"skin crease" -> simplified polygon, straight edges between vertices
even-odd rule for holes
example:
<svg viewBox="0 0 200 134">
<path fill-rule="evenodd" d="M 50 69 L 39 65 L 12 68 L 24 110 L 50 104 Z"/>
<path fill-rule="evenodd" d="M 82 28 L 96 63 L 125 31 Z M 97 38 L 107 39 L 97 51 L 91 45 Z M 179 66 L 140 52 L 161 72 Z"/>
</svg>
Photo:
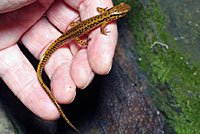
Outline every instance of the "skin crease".
<svg viewBox="0 0 200 134">
<path fill-rule="evenodd" d="M 31 54 L 39 60 L 46 49 L 53 41 L 62 34 L 55 28 L 57 28 L 61 31 L 65 31 L 73 21 L 79 19 L 84 20 L 95 15 L 100 14 L 96 11 L 96 7 L 111 7 L 112 3 L 111 0 L 76 0 L 76 2 L 69 0 L 62 1 L 60 0 L 55 2 L 47 0 L 38 1 L 12 12 L 0 14 L 0 40 L 0 76 L 12 91 L 22 102 L 25 106 L 38 116 L 44 119 L 53 120 L 59 118 L 59 113 L 54 105 L 43 90 L 38 81 L 36 74 L 36 72 L 30 63 L 20 50 L 17 44 L 17 41 L 21 41 L 25 47 L 29 50 Z M 76 94 L 76 87 L 81 88 L 85 88 L 92 80 L 95 73 L 100 74 L 107 74 L 111 67 L 112 61 L 117 40 L 117 29 L 115 23 L 112 23 L 105 27 L 111 32 L 106 36 L 100 33 L 100 28 L 98 28 L 89 33 L 88 35 L 91 39 L 87 48 L 82 48 L 73 41 L 58 49 L 51 57 L 45 67 L 45 70 L 51 81 L 52 92 L 58 102 L 64 104 L 70 103 L 74 98 Z M 47 18 L 41 16 L 46 13 Z M 12 9 L 1 11 L 4 12 L 12 10 Z M 17 9 L 15 4 L 15 9 Z"/>
</svg>

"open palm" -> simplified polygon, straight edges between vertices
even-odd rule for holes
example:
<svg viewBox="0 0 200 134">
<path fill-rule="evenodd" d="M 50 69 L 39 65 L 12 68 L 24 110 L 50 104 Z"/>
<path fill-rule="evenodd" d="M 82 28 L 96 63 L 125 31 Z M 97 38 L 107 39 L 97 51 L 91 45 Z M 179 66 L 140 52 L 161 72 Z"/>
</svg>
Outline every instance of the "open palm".
<svg viewBox="0 0 200 134">
<path fill-rule="evenodd" d="M 95 7 L 111 7 L 112 3 L 111 0 L 63 0 L 65 1 L 59 0 L 55 1 L 51 0 L 31 0 L 20 0 L 21 4 L 16 0 L 10 0 L 9 3 L 6 2 L 0 5 L 0 76 L 12 91 L 22 102 L 29 109 L 38 116 L 44 119 L 52 120 L 58 118 L 59 113 L 54 105 L 43 90 L 38 81 L 36 72 L 31 64 L 20 50 L 17 44 L 20 40 L 35 58 L 39 60 L 42 56 L 48 46 L 57 38 L 61 35 L 60 31 L 64 32 L 69 26 L 71 22 L 79 19 L 84 20 L 90 17 L 98 14 Z M 94 30 L 87 35 L 92 39 L 87 48 L 82 48 L 74 42 L 70 42 L 57 50 L 51 57 L 45 67 L 46 72 L 51 81 L 51 86 L 52 92 L 58 102 L 64 104 L 70 103 L 74 99 L 76 92 L 76 87 L 83 89 L 92 81 L 95 73 L 102 74 L 107 74 L 110 70 L 117 40 L 117 29 L 115 23 L 112 23 L 107 26 L 108 31 L 112 31 L 106 36 L 101 34 L 99 29 Z"/>
</svg>

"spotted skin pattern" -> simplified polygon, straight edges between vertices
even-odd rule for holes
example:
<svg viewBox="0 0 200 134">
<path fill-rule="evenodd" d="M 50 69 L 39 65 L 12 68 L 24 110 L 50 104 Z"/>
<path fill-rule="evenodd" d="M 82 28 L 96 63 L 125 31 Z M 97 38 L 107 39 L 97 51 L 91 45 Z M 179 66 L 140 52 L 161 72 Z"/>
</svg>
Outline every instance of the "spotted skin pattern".
<svg viewBox="0 0 200 134">
<path fill-rule="evenodd" d="M 61 46 L 65 43 L 66 43 L 74 39 L 76 42 L 83 46 L 86 46 L 88 43 L 90 39 L 90 37 L 87 41 L 83 41 L 79 39 L 79 37 L 87 33 L 93 29 L 101 25 L 100 30 L 101 28 L 101 33 L 106 35 L 109 31 L 107 31 L 104 29 L 107 24 L 108 23 L 118 19 L 119 18 L 120 18 L 127 14 L 127 12 L 131 10 L 131 7 L 127 4 L 123 3 L 119 3 L 121 4 L 115 6 L 111 8 L 110 9 L 97 7 L 97 10 L 100 14 L 96 16 L 90 18 L 81 22 L 80 21 L 74 22 L 71 24 L 71 28 L 64 33 L 51 44 L 47 49 L 43 55 L 38 65 L 37 72 L 38 79 L 42 87 L 52 101 L 55 105 L 62 116 L 69 126 L 73 128 L 77 133 L 80 133 L 76 128 L 68 119 L 65 115 L 60 106 L 55 99 L 48 88 L 44 83 L 42 79 L 42 72 L 45 66 L 45 65 L 52 54 Z"/>
</svg>

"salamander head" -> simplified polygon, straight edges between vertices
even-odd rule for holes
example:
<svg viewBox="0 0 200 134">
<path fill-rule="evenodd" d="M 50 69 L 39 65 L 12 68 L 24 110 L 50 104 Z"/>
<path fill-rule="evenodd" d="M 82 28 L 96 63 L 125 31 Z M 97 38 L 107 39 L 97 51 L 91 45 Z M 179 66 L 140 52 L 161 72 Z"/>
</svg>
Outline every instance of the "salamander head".
<svg viewBox="0 0 200 134">
<path fill-rule="evenodd" d="M 131 6 L 127 4 L 123 3 L 120 3 L 120 4 L 113 7 L 108 10 L 109 13 L 111 18 L 113 17 L 113 20 L 115 20 L 122 17 L 126 15 L 128 11 L 129 12 L 131 10 Z"/>
</svg>

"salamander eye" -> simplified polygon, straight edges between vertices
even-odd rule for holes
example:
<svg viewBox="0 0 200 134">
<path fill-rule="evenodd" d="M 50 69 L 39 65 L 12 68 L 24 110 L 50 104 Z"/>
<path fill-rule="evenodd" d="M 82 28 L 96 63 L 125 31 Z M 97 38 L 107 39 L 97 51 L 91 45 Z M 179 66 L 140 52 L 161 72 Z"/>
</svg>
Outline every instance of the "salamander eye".
<svg viewBox="0 0 200 134">
<path fill-rule="evenodd" d="M 115 13 L 117 10 L 118 9 L 114 9 Z"/>
</svg>

